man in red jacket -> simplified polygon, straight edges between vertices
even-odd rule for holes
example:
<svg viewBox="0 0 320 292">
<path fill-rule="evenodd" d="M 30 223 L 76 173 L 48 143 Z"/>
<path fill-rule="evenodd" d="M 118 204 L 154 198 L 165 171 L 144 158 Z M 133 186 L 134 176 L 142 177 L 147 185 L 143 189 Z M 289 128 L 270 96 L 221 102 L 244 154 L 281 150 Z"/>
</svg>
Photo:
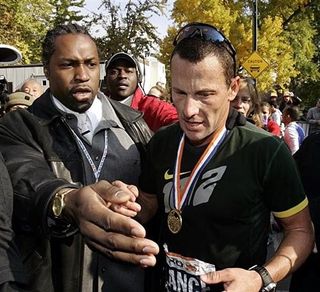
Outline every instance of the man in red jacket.
<svg viewBox="0 0 320 292">
<path fill-rule="evenodd" d="M 156 132 L 160 127 L 168 125 L 177 121 L 178 117 L 175 107 L 171 104 L 152 96 L 145 94 L 141 86 L 142 76 L 139 64 L 132 56 L 124 52 L 120 52 L 113 55 L 106 63 L 106 73 L 105 80 L 107 88 L 107 95 L 111 98 L 119 101 L 130 106 L 135 109 L 144 113 L 144 119 L 152 131 Z"/>
</svg>

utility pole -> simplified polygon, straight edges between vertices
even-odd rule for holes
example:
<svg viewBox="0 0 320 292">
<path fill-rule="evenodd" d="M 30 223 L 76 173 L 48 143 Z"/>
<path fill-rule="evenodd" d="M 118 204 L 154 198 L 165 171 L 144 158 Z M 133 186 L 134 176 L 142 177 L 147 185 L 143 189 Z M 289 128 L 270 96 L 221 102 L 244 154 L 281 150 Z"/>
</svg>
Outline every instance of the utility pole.
<svg viewBox="0 0 320 292">
<path fill-rule="evenodd" d="M 256 84 L 256 79 L 264 69 L 265 69 L 270 65 L 259 55 L 258 50 L 258 40 L 257 42 L 258 36 L 258 0 L 253 0 L 252 5 L 252 51 L 251 55 L 243 64 L 243 66 L 246 70 L 253 78 Z"/>
<path fill-rule="evenodd" d="M 258 40 L 257 42 L 258 36 L 257 37 L 258 31 L 258 0 L 253 0 L 253 11 L 252 28 L 252 51 L 255 52 L 258 50 Z M 256 78 L 253 78 L 255 85 L 256 86 L 257 86 L 257 82 Z"/>
<path fill-rule="evenodd" d="M 253 34 L 252 39 L 252 46 L 253 52 L 258 50 L 258 40 L 257 42 L 258 36 L 257 38 L 258 30 L 258 0 L 253 0 L 253 13 L 252 30 Z"/>
</svg>

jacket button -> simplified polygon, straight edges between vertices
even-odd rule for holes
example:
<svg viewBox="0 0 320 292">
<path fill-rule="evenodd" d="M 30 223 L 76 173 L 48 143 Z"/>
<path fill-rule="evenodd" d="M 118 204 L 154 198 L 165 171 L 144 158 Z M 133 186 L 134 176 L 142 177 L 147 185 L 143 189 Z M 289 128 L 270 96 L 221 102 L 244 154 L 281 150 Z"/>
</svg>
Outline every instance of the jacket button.
<svg viewBox="0 0 320 292">
<path fill-rule="evenodd" d="M 102 267 L 101 270 L 102 273 L 105 273 L 106 272 L 106 268 L 104 267 Z"/>
</svg>

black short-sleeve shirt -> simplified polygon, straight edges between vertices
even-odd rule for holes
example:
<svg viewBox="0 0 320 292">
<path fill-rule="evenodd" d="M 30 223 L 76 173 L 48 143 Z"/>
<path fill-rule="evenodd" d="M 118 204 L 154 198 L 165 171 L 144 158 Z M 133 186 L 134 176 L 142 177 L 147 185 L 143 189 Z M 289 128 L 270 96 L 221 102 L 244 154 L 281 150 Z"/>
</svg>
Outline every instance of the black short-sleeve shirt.
<svg viewBox="0 0 320 292">
<path fill-rule="evenodd" d="M 171 233 L 167 226 L 167 214 L 173 207 L 173 175 L 178 146 L 182 133 L 178 125 L 174 125 L 156 133 L 149 143 L 140 179 L 140 188 L 145 192 L 156 195 L 162 208 L 161 241 L 167 244 L 169 251 L 188 257 L 195 258 L 215 265 L 218 270 L 228 267 L 237 267 L 248 268 L 255 264 L 263 264 L 265 260 L 270 216 L 270 211 L 277 217 L 288 217 L 302 210 L 308 203 L 294 162 L 289 151 L 283 141 L 248 123 L 243 126 L 236 126 L 228 132 L 227 136 L 214 156 L 203 170 L 197 182 L 187 198 L 186 203 L 182 210 L 182 229 L 176 234 Z M 185 183 L 191 172 L 194 165 L 200 156 L 204 149 L 186 144 L 183 154 L 180 175 L 181 184 Z"/>
</svg>

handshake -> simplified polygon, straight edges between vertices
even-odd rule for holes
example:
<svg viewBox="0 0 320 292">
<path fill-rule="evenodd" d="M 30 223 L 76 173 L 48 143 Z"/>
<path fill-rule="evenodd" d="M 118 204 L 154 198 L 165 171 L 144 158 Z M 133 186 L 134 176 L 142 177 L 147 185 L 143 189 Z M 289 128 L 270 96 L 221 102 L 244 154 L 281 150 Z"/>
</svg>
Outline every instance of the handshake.
<svg viewBox="0 0 320 292">
<path fill-rule="evenodd" d="M 156 265 L 156 260 L 155 256 L 159 253 L 159 246 L 154 242 L 145 238 L 146 234 L 145 228 L 134 218 L 141 211 L 141 207 L 136 201 L 140 191 L 134 186 L 125 184 L 117 180 L 111 184 L 103 180 L 91 185 L 82 188 L 73 190 L 66 195 L 64 214 L 76 223 L 87 244 L 93 249 L 98 251 L 110 258 L 135 264 L 145 267 L 150 267 Z"/>
</svg>

